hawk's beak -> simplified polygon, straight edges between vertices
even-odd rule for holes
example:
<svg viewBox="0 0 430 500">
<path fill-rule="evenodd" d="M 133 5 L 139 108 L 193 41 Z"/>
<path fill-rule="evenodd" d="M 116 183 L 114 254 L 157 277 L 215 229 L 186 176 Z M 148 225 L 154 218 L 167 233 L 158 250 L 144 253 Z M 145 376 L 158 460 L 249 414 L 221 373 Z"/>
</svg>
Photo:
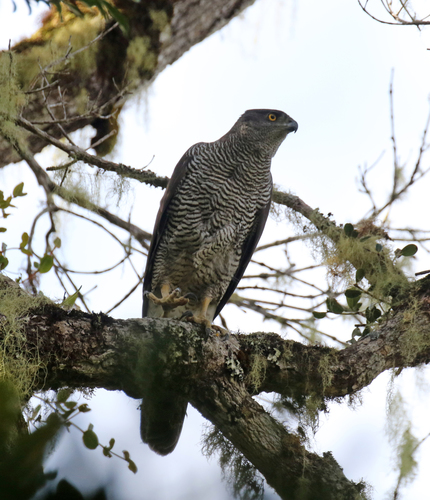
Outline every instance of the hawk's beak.
<svg viewBox="0 0 430 500">
<path fill-rule="evenodd" d="M 294 133 L 298 130 L 298 124 L 295 120 L 291 119 L 290 120 L 287 124 L 287 128 L 289 133 L 291 132 L 295 132 Z"/>
</svg>

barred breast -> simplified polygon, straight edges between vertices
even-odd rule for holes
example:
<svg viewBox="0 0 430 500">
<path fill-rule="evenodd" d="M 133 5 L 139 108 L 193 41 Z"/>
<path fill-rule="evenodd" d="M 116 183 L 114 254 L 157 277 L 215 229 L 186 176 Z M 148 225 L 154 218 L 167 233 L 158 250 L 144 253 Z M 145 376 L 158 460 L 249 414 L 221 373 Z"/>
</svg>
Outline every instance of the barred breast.
<svg viewBox="0 0 430 500">
<path fill-rule="evenodd" d="M 243 244 L 253 224 L 257 211 L 266 205 L 271 198 L 272 182 L 270 171 L 270 158 L 245 149 L 233 141 L 219 141 L 212 143 L 201 143 L 192 147 L 186 154 L 190 158 L 187 169 L 176 196 L 172 199 L 168 211 L 168 224 L 160 243 L 154 263 L 154 271 L 152 284 L 153 290 L 165 283 L 169 283 L 174 287 L 181 287 L 183 293 L 192 293 L 199 299 L 205 296 L 214 298 L 214 302 L 219 301 L 225 292 L 239 264 Z"/>
</svg>

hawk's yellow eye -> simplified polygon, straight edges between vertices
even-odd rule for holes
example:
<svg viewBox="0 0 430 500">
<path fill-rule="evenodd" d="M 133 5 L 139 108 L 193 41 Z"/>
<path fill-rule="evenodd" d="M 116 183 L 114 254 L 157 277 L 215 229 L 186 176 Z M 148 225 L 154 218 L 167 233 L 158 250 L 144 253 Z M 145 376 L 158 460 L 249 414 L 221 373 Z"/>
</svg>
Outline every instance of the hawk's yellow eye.
<svg viewBox="0 0 430 500">
<path fill-rule="evenodd" d="M 271 121 L 276 121 L 277 118 L 275 114 L 272 113 L 268 115 L 268 119 Z"/>
</svg>

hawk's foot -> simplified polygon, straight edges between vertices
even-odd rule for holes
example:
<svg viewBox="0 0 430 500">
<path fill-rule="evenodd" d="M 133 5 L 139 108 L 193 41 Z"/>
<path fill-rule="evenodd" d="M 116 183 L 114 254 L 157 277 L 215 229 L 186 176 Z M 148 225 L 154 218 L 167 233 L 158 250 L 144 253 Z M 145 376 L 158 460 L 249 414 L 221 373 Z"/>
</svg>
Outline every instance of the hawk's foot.
<svg viewBox="0 0 430 500">
<path fill-rule="evenodd" d="M 164 314 L 175 308 L 181 306 L 188 304 L 189 298 L 181 296 L 181 289 L 177 288 L 167 295 L 162 298 L 158 298 L 151 292 L 147 294 L 148 297 L 154 304 L 159 305 L 163 308 Z"/>
<path fill-rule="evenodd" d="M 180 320 L 182 320 L 192 322 L 198 324 L 202 324 L 207 328 L 211 328 L 211 322 L 203 315 L 197 315 L 192 312 L 192 311 L 189 310 L 184 312 L 180 318 Z"/>
<path fill-rule="evenodd" d="M 180 319 L 182 320 L 204 325 L 206 331 L 207 337 L 213 331 L 215 331 L 217 336 L 221 335 L 224 336 L 228 335 L 228 331 L 225 329 L 217 325 L 213 325 L 205 316 L 201 315 L 196 315 L 191 311 L 185 311 Z"/>
</svg>

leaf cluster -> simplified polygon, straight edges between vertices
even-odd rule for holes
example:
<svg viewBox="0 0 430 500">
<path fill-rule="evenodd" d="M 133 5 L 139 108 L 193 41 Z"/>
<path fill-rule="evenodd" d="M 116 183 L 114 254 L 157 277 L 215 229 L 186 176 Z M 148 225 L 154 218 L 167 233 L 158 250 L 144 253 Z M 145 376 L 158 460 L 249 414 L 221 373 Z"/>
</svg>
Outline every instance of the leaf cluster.
<svg viewBox="0 0 430 500">
<path fill-rule="evenodd" d="M 55 6 L 61 17 L 63 6 L 65 7 L 79 17 L 83 17 L 84 13 L 81 5 L 83 5 L 89 8 L 96 8 L 101 13 L 104 18 L 113 18 L 120 26 L 124 33 L 129 34 L 129 23 L 127 17 L 122 14 L 119 10 L 106 0 L 80 0 L 81 7 L 75 0 L 33 0 L 37 3 L 43 3 L 49 6 Z M 25 0 L 31 12 L 31 8 L 32 0 L 27 0 Z M 16 3 L 12 0 L 15 11 L 16 9 Z"/>
<path fill-rule="evenodd" d="M 75 401 L 69 399 L 73 392 L 71 389 L 66 388 L 59 391 L 54 402 L 49 401 L 48 399 L 37 396 L 35 397 L 50 407 L 52 411 L 45 422 L 53 418 L 59 419 L 61 425 L 68 429 L 73 427 L 82 433 L 82 439 L 85 447 L 91 450 L 97 449 L 99 446 L 102 448 L 104 456 L 109 458 L 115 456 L 127 462 L 129 468 L 133 473 L 137 473 L 137 466 L 130 457 L 129 451 L 123 450 L 123 457 L 112 451 L 116 441 L 112 438 L 109 442 L 109 446 L 100 444 L 97 434 L 95 433 L 93 424 L 89 424 L 86 430 L 82 429 L 72 421 L 76 417 L 81 414 L 91 411 L 87 404 L 79 404 Z M 33 412 L 31 416 L 30 421 L 34 423 L 41 422 L 41 415 L 40 413 L 42 406 L 38 405 Z"/>
<path fill-rule="evenodd" d="M 61 239 L 57 237 L 54 240 L 54 246 L 50 252 L 46 252 L 39 260 L 33 263 L 36 270 L 34 274 L 39 273 L 43 274 L 49 272 L 53 266 L 54 262 L 54 250 L 61 247 Z M 6 208 L 16 208 L 12 203 L 12 199 L 19 197 L 25 196 L 28 194 L 23 192 L 24 185 L 23 181 L 14 188 L 12 195 L 5 199 L 3 191 L 0 191 L 0 208 L 2 211 L 2 217 L 5 219 L 11 214 L 6 212 Z M 24 232 L 21 237 L 21 241 L 18 248 L 21 252 L 29 257 L 33 256 L 32 250 L 28 248 L 29 236 L 27 232 Z M 6 243 L 2 243 L 0 254 L 0 271 L 8 267 L 9 261 L 6 256 L 7 247 Z M 0 233 L 4 233 L 8 230 L 4 227 L 0 227 Z"/>
</svg>

